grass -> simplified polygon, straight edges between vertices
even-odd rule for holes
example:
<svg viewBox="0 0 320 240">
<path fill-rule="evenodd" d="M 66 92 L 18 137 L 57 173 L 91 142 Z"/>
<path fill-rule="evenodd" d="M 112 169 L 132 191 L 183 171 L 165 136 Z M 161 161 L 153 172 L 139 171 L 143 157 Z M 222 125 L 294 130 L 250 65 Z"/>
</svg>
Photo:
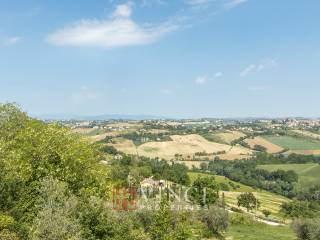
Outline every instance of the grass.
<svg viewBox="0 0 320 240">
<path fill-rule="evenodd" d="M 224 144 L 231 144 L 231 142 L 242 137 L 247 136 L 243 133 L 238 131 L 226 131 L 228 132 L 224 132 L 208 133 L 203 135 L 203 137 L 207 139 L 209 141 L 216 142 Z"/>
<path fill-rule="evenodd" d="M 265 224 L 259 223 L 255 223 L 257 224 L 253 224 L 247 225 L 241 224 L 231 225 L 227 233 L 227 238 L 225 239 L 240 240 L 268 240 L 272 239 L 279 240 L 292 240 L 296 239 L 294 232 L 287 226 L 283 226 L 279 227 L 271 226 Z"/>
<path fill-rule="evenodd" d="M 265 191 L 257 191 L 252 193 L 256 196 L 255 197 L 260 201 L 261 205 L 257 212 L 258 215 L 262 216 L 262 210 L 266 209 L 271 211 L 270 212 L 272 213 L 270 217 L 277 220 L 283 220 L 282 216 L 279 212 L 282 203 L 287 202 L 290 200 L 282 196 Z M 242 193 L 240 192 L 224 192 L 225 200 L 228 205 L 237 206 L 237 197 Z"/>
<path fill-rule="evenodd" d="M 271 218 L 279 220 L 284 220 L 279 212 L 281 204 L 290 200 L 280 195 L 271 193 L 266 191 L 253 189 L 252 187 L 236 182 L 232 181 L 227 178 L 222 176 L 212 175 L 204 173 L 199 173 L 189 172 L 189 176 L 192 183 L 198 176 L 214 176 L 217 182 L 226 184 L 230 186 L 230 191 L 224 191 L 225 200 L 227 204 L 233 206 L 237 206 L 237 198 L 241 193 L 246 192 L 253 192 L 254 194 L 261 203 L 261 206 L 257 213 L 262 216 L 262 210 L 267 209 L 271 211 Z M 234 189 L 231 187 L 230 183 L 231 181 L 232 185 L 239 186 L 238 188 Z"/>
<path fill-rule="evenodd" d="M 98 129 L 95 129 L 91 131 L 87 134 L 85 135 L 88 136 L 92 136 L 99 135 L 105 133 L 105 129 L 100 128 L 96 128 Z"/>
<path fill-rule="evenodd" d="M 283 148 L 289 149 L 292 150 L 316 150 L 320 149 L 320 141 L 311 139 L 309 138 L 304 138 L 288 136 L 282 136 L 271 135 L 267 136 L 264 136 L 265 139 Z"/>
<path fill-rule="evenodd" d="M 313 184 L 320 183 L 320 165 L 315 163 L 309 163 L 305 164 L 280 164 L 264 165 L 260 165 L 259 167 L 268 171 L 273 171 L 278 170 L 278 169 L 287 171 L 292 170 L 296 172 L 299 176 L 299 186 L 303 187 L 304 186 L 310 186 L 310 184 Z"/>
<path fill-rule="evenodd" d="M 158 152 L 159 150 L 159 148 L 155 147 L 149 147 L 147 146 L 142 149 L 146 152 Z"/>
<path fill-rule="evenodd" d="M 214 175 L 210 174 L 203 173 L 189 172 L 188 174 L 192 184 L 198 177 L 209 176 L 213 176 L 218 183 L 222 183 L 226 184 L 230 187 L 231 191 L 238 192 L 251 192 L 255 191 L 252 187 L 236 182 L 233 181 L 223 176 Z M 233 185 L 238 187 L 235 189 L 232 188 L 232 184 Z M 231 186 L 230 184 L 231 182 Z"/>
</svg>

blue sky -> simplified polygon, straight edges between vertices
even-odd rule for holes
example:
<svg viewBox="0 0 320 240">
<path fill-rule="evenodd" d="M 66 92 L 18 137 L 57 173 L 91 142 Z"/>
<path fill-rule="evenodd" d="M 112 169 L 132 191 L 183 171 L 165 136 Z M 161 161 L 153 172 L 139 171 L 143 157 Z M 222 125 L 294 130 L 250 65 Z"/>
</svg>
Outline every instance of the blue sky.
<svg viewBox="0 0 320 240">
<path fill-rule="evenodd" d="M 108 0 L 58 0 L 54 1 L 34 0 L 0 0 L 0 102 L 16 102 L 32 115 L 51 114 L 76 114 L 80 115 L 119 114 L 146 114 L 177 117 L 255 117 L 262 116 L 271 117 L 296 116 L 319 117 L 320 113 L 320 46 L 319 15 L 320 1 L 316 0 L 151 0 L 124 1 Z"/>
</svg>

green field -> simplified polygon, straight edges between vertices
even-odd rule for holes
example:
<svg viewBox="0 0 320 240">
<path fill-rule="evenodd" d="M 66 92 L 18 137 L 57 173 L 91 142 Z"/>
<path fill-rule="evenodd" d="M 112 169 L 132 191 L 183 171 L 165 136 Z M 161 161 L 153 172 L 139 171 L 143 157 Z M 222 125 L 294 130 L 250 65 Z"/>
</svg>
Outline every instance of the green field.
<svg viewBox="0 0 320 240">
<path fill-rule="evenodd" d="M 299 176 L 299 185 L 302 186 L 307 186 L 311 184 L 320 184 L 320 165 L 315 163 L 310 163 L 306 164 L 280 164 L 264 165 L 260 165 L 259 167 L 268 171 L 273 171 L 278 170 L 278 169 L 287 171 L 292 170 L 296 172 Z"/>
<path fill-rule="evenodd" d="M 224 196 L 227 204 L 231 206 L 237 206 L 237 197 L 243 192 L 253 192 L 256 197 L 258 198 L 261 203 L 261 207 L 258 211 L 258 215 L 262 215 L 261 211 L 264 209 L 269 209 L 272 213 L 271 217 L 278 220 L 282 220 L 282 216 L 279 213 L 280 207 L 282 203 L 289 201 L 289 199 L 279 195 L 265 191 L 261 190 L 256 190 L 249 186 L 236 182 L 230 180 L 230 179 L 220 176 L 215 175 L 215 180 L 219 183 L 223 183 L 228 184 L 231 182 L 236 185 L 241 186 L 235 190 L 230 187 L 230 191 L 224 191 Z M 198 176 L 213 176 L 213 175 L 202 173 L 196 173 L 190 172 L 189 175 L 192 183 Z"/>
<path fill-rule="evenodd" d="M 105 133 L 105 129 L 100 128 L 96 128 L 98 129 L 95 129 L 86 134 L 86 136 L 94 136 Z"/>
<path fill-rule="evenodd" d="M 188 172 L 192 184 L 198 177 L 205 176 L 213 176 L 218 183 L 222 183 L 226 184 L 230 187 L 230 191 L 239 192 L 251 192 L 255 191 L 252 187 L 236 182 L 233 181 L 223 176 L 214 175 L 202 173 Z M 233 189 L 233 185 L 237 186 L 235 187 L 237 188 Z M 231 182 L 231 186 L 230 184 Z"/>
<path fill-rule="evenodd" d="M 227 233 L 227 238 L 225 239 L 240 240 L 268 240 L 272 239 L 279 240 L 292 240 L 296 239 L 296 238 L 293 231 L 288 227 L 287 226 L 281 227 L 270 226 L 265 224 L 259 223 L 255 224 L 245 225 L 244 224 L 236 225 L 231 225 Z"/>
<path fill-rule="evenodd" d="M 283 148 L 289 149 L 292 150 L 319 150 L 320 148 L 320 141 L 311 139 L 309 138 L 301 138 L 289 136 L 280 136 L 271 135 L 267 136 L 263 136 L 265 139 Z"/>
</svg>

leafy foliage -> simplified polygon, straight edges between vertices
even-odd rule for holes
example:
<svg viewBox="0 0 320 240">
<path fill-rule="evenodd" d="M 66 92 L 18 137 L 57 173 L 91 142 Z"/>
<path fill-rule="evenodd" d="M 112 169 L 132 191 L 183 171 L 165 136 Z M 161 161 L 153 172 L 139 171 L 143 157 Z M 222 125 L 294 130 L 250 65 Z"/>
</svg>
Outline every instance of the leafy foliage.
<svg viewBox="0 0 320 240">
<path fill-rule="evenodd" d="M 216 182 L 214 178 L 215 177 L 198 177 L 193 183 L 191 188 L 190 191 L 190 196 L 192 201 L 198 204 L 202 207 L 207 207 L 216 203 L 219 197 L 219 186 Z"/>
<path fill-rule="evenodd" d="M 250 193 L 244 193 L 240 194 L 237 198 L 238 201 L 237 204 L 239 208 L 240 206 L 246 208 L 248 212 L 254 209 L 255 209 L 259 208 L 260 204 L 259 200 L 256 198 L 252 192 L 248 192 Z"/>
<path fill-rule="evenodd" d="M 320 239 L 320 219 L 297 219 L 292 223 L 292 227 L 294 230 L 298 239 L 301 240 L 316 240 Z"/>
</svg>

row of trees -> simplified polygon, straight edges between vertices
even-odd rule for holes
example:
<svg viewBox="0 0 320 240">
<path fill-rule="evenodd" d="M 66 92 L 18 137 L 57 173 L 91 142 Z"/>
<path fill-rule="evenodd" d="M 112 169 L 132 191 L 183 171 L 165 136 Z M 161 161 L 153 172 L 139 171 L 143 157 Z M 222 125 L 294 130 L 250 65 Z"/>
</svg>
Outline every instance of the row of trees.
<svg viewBox="0 0 320 240">
<path fill-rule="evenodd" d="M 152 159 L 145 157 L 138 157 L 123 154 L 122 160 L 115 160 L 111 161 L 111 176 L 112 180 L 120 185 L 126 185 L 128 182 L 128 178 L 129 174 L 133 183 L 139 184 L 142 179 L 151 177 L 152 176 L 158 180 L 162 179 L 171 181 L 178 184 L 185 185 L 190 185 L 190 179 L 188 173 L 188 168 L 184 164 L 174 163 L 175 162 L 168 163 L 166 160 Z"/>
<path fill-rule="evenodd" d="M 272 172 L 262 169 L 257 168 L 257 162 L 253 160 L 253 161 L 242 160 L 234 161 L 227 161 L 219 160 L 217 157 L 214 161 L 210 161 L 209 164 L 201 163 L 201 171 L 211 172 L 213 174 L 224 176 L 234 181 L 242 183 L 251 186 L 255 188 L 259 188 L 263 189 L 279 194 L 289 197 L 295 196 L 295 191 L 294 186 L 298 179 L 298 175 L 293 171 L 289 171 L 277 170 Z"/>
</svg>

